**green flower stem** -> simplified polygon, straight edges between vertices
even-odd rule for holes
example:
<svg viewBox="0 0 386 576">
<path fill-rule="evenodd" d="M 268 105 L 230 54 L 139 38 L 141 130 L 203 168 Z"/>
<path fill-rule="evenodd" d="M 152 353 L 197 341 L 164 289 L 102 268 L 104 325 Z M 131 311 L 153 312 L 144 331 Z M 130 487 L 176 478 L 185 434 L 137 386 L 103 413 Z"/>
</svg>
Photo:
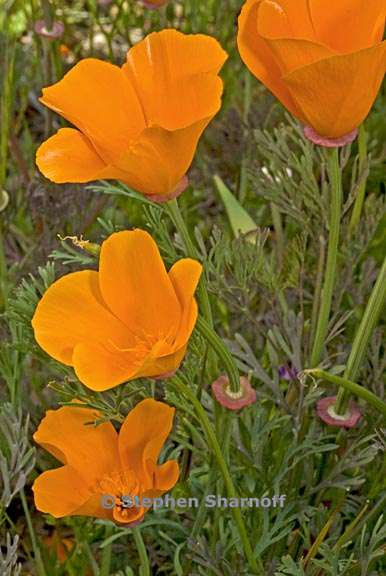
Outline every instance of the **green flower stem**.
<svg viewBox="0 0 386 576">
<path fill-rule="evenodd" d="M 199 316 L 197 322 L 196 326 L 200 333 L 207 341 L 221 360 L 228 375 L 229 379 L 229 383 L 231 391 L 236 393 L 240 392 L 240 377 L 238 369 L 234 359 L 232 355 L 222 340 L 203 317 Z"/>
<path fill-rule="evenodd" d="M 46 576 L 46 572 L 41 556 L 40 549 L 38 545 L 30 514 L 27 501 L 25 494 L 24 487 L 20 492 L 20 497 L 26 520 L 28 529 L 30 535 L 32 547 L 36 563 L 36 567 L 38 576 Z"/>
<path fill-rule="evenodd" d="M 109 576 L 110 572 L 110 568 L 112 549 L 112 544 L 110 543 L 103 548 L 101 564 L 99 576 Z M 113 526 L 109 525 L 105 527 L 105 539 L 107 540 L 112 535 L 114 530 Z"/>
<path fill-rule="evenodd" d="M 182 239 L 185 245 L 187 255 L 192 258 L 199 259 L 199 254 L 191 238 L 187 227 L 180 210 L 177 199 L 173 199 L 166 204 L 169 215 Z M 202 276 L 199 283 L 198 290 L 199 299 L 201 306 L 202 313 L 210 326 L 213 326 L 213 320 L 209 298 L 205 282 L 204 276 Z"/>
<path fill-rule="evenodd" d="M 203 407 L 193 391 L 178 376 L 174 376 L 168 381 L 182 394 L 186 397 L 193 406 L 200 422 L 203 428 L 209 444 L 216 459 L 222 475 L 227 492 L 229 498 L 237 498 L 237 494 L 228 468 L 223 455 L 213 427 Z M 253 573 L 263 576 L 264 574 L 263 567 L 260 559 L 256 559 L 253 552 L 242 516 L 240 508 L 234 507 L 232 511 L 248 563 Z"/>
<path fill-rule="evenodd" d="M 364 177 L 359 187 L 357 195 L 355 201 L 350 221 L 349 227 L 349 231 L 351 234 L 354 233 L 359 223 L 361 215 L 366 191 L 367 177 Z M 363 123 L 360 127 L 359 132 L 358 144 L 359 150 L 359 172 L 361 176 L 366 165 L 367 157 L 367 137 L 365 127 Z"/>
<path fill-rule="evenodd" d="M 244 139 L 248 142 L 248 118 L 251 104 L 252 100 L 252 75 L 246 67 L 244 73 L 244 87 L 243 110 L 244 135 Z M 242 204 L 245 200 L 247 192 L 248 180 L 248 174 L 247 170 L 248 164 L 248 158 L 246 152 L 242 158 L 240 171 L 239 194 L 239 200 Z"/>
<path fill-rule="evenodd" d="M 321 304 L 311 356 L 311 368 L 316 366 L 320 363 L 328 327 L 328 323 L 331 309 L 332 295 L 336 277 L 337 259 L 340 230 L 340 224 L 343 198 L 341 172 L 339 162 L 339 152 L 337 148 L 329 150 L 329 171 L 331 195 L 331 202 L 330 221 L 328 250 L 325 274 L 321 300 Z"/>
<path fill-rule="evenodd" d="M 132 528 L 132 532 L 137 549 L 139 555 L 140 561 L 140 567 L 139 576 L 151 576 L 151 573 L 149 561 L 145 545 L 142 536 L 139 526 Z"/>
<path fill-rule="evenodd" d="M 315 336 L 315 332 L 320 304 L 324 269 L 326 253 L 326 244 L 324 236 L 320 234 L 319 239 L 319 253 L 318 260 L 316 277 L 315 282 L 315 288 L 313 298 L 313 303 L 312 307 L 311 320 L 310 340 L 309 347 L 313 341 Z"/>
<path fill-rule="evenodd" d="M 359 369 L 362 364 L 370 338 L 385 304 L 386 300 L 386 256 L 385 258 L 382 267 L 369 299 L 362 319 L 355 336 L 344 374 L 344 378 L 349 379 L 356 379 Z M 345 389 L 339 390 L 335 409 L 338 414 L 344 413 L 347 408 L 349 394 Z"/>
<path fill-rule="evenodd" d="M 333 384 L 335 384 L 364 400 L 375 408 L 386 417 L 386 403 L 373 393 L 367 389 L 354 382 L 343 377 L 333 375 L 323 370 L 317 369 L 308 369 L 303 372 L 303 374 L 313 376 L 327 381 Z"/>
<path fill-rule="evenodd" d="M 48 30 L 52 30 L 53 24 L 53 19 L 50 4 L 48 0 L 41 0 L 41 4 L 44 16 L 45 25 L 47 29 Z"/>
<path fill-rule="evenodd" d="M 275 234 L 275 239 L 277 255 L 278 263 L 279 270 L 281 270 L 283 262 L 285 243 L 281 213 L 277 206 L 271 201 L 270 206 L 272 221 Z"/>
</svg>

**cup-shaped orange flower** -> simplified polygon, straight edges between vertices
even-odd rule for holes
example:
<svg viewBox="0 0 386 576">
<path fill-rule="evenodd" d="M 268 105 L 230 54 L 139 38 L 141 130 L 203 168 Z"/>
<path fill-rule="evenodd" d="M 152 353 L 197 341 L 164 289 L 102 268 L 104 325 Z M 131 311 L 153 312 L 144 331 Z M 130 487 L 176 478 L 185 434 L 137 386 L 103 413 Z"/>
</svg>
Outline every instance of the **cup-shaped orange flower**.
<svg viewBox="0 0 386 576">
<path fill-rule="evenodd" d="M 215 39 L 202 34 L 186 35 L 173 29 L 152 33 L 129 50 L 126 63 L 121 67 L 92 58 L 80 61 L 57 83 L 44 89 L 41 102 L 64 117 L 77 128 L 63 128 L 41 145 L 37 152 L 36 161 L 41 172 L 55 183 L 74 182 L 86 182 L 99 179 L 118 179 L 155 200 L 166 200 L 176 195 L 186 186 L 186 173 L 192 161 L 199 138 L 210 121 L 220 108 L 223 85 L 218 73 L 228 56 Z"/>
<path fill-rule="evenodd" d="M 386 10 L 385 0 L 247 0 L 239 17 L 238 47 L 242 59 L 253 74 L 266 85 L 290 112 L 321 137 L 329 139 L 338 139 L 350 134 L 361 124 L 369 112 L 376 97 L 384 75 L 386 62 L 386 43 L 382 42 Z"/>
<path fill-rule="evenodd" d="M 176 461 L 170 460 L 161 465 L 156 464 L 161 450 L 171 430 L 175 410 L 164 403 L 149 398 L 137 404 L 128 414 L 118 433 L 110 422 L 93 425 L 101 416 L 97 411 L 83 407 L 66 406 L 56 410 L 49 410 L 34 435 L 34 440 L 61 462 L 64 466 L 42 473 L 33 484 L 34 499 L 37 509 L 58 518 L 66 516 L 81 515 L 109 519 L 122 524 L 130 524 L 141 520 L 147 509 L 142 503 L 144 498 L 154 498 L 171 489 L 179 478 L 179 467 Z"/>
<path fill-rule="evenodd" d="M 80 381 L 91 389 L 99 391 L 108 389 L 135 378 L 160 376 L 176 370 L 184 357 L 189 339 L 197 318 L 197 305 L 193 296 L 203 268 L 199 262 L 188 258 L 179 260 L 167 272 L 155 242 L 147 232 L 139 230 L 114 233 L 101 245 L 99 271 L 85 270 L 65 275 L 50 286 L 38 304 L 32 321 L 35 337 L 40 346 L 51 356 L 60 362 L 73 367 Z"/>
</svg>

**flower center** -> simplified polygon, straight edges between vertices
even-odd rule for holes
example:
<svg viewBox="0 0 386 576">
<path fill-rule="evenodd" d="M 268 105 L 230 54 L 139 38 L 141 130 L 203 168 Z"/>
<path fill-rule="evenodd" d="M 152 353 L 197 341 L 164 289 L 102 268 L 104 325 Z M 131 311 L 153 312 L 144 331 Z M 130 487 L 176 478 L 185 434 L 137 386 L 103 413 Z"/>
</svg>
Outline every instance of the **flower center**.
<svg viewBox="0 0 386 576">
<path fill-rule="evenodd" d="M 141 499 L 141 495 L 143 491 L 141 484 L 136 475 L 131 469 L 125 469 L 102 477 L 93 488 L 94 492 L 103 496 L 111 496 L 115 497 L 115 504 L 112 508 L 113 515 L 115 520 L 122 523 L 128 523 L 134 521 L 143 514 L 142 510 L 135 503 L 135 497 Z"/>
</svg>

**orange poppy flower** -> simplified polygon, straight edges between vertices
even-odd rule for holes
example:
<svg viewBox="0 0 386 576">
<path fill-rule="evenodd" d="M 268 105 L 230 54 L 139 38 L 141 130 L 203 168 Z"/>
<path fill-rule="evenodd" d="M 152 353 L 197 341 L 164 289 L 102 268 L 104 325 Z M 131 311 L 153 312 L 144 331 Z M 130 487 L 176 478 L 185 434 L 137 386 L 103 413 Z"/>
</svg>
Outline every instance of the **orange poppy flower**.
<svg viewBox="0 0 386 576">
<path fill-rule="evenodd" d="M 40 346 L 51 356 L 60 362 L 73 367 L 80 381 L 93 390 L 103 391 L 135 378 L 160 376 L 176 370 L 184 357 L 189 339 L 197 318 L 197 305 L 193 296 L 203 268 L 199 262 L 188 258 L 178 260 L 167 273 L 155 241 L 147 232 L 140 230 L 113 233 L 101 246 L 99 271 L 85 270 L 65 275 L 50 286 L 38 304 L 32 321 L 35 337 Z"/>
<path fill-rule="evenodd" d="M 368 114 L 375 99 L 384 75 L 386 62 L 386 43 L 382 42 L 386 10 L 385 0 L 338 0 L 334 2 L 327 0 L 247 0 L 239 17 L 238 47 L 241 57 L 252 73 L 265 84 L 290 112 L 324 138 L 337 139 L 348 135 L 360 125 Z"/>
<path fill-rule="evenodd" d="M 95 59 L 83 59 L 69 71 L 61 81 L 43 90 L 41 102 L 64 117 L 79 129 L 63 128 L 41 145 L 37 152 L 36 161 L 39 168 L 46 177 L 55 182 L 86 182 L 99 179 L 119 179 L 138 191 L 157 201 L 166 200 L 180 193 L 187 183 L 185 175 L 192 161 L 198 141 L 204 129 L 220 108 L 223 85 L 218 72 L 228 56 L 215 39 L 202 34 L 187 35 L 172 29 L 150 34 L 128 51 L 126 63 L 121 67 Z"/>
<path fill-rule="evenodd" d="M 141 520 L 147 509 L 141 505 L 143 498 L 154 498 L 171 489 L 177 482 L 179 475 L 179 467 L 176 461 L 171 460 L 161 465 L 156 465 L 162 447 L 171 430 L 175 410 L 164 403 L 145 398 L 129 412 L 118 434 L 109 421 L 96 426 L 92 424 L 101 416 L 96 410 L 80 407 L 66 406 L 56 410 L 48 410 L 33 437 L 36 442 L 61 462 L 63 466 L 43 473 L 36 479 L 32 487 L 36 508 L 57 518 L 76 515 L 90 516 L 107 519 L 123 524 L 130 524 Z M 122 496 L 131 497 L 132 507 L 127 506 L 130 501 Z"/>
</svg>

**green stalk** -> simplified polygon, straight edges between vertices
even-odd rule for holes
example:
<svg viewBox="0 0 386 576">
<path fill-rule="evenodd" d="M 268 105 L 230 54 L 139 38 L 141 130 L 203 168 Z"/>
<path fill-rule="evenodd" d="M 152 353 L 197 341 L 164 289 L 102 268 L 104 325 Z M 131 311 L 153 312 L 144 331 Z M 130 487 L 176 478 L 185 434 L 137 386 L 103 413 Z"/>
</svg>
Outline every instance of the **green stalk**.
<svg viewBox="0 0 386 576">
<path fill-rule="evenodd" d="M 323 273 L 325 261 L 326 244 L 325 239 L 321 234 L 319 240 L 319 253 L 315 286 L 311 318 L 310 341 L 309 346 L 314 339 L 317 320 L 320 303 L 322 287 L 323 277 Z"/>
<path fill-rule="evenodd" d="M 100 572 L 100 576 L 109 576 L 110 572 L 110 568 L 112 548 L 112 544 L 108 543 L 103 549 Z M 105 539 L 107 540 L 113 533 L 113 526 L 107 525 L 105 531 Z"/>
<path fill-rule="evenodd" d="M 279 270 L 281 270 L 283 261 L 285 241 L 283 230 L 282 219 L 280 211 L 276 205 L 271 201 L 270 207 L 273 225 L 274 230 L 275 234 L 275 240 Z"/>
<path fill-rule="evenodd" d="M 346 528 L 343 534 L 339 538 L 333 548 L 333 552 L 339 551 L 345 543 L 350 537 L 354 529 L 358 524 L 366 512 L 369 506 L 369 501 L 367 501 L 361 511 L 357 515 L 354 519 Z"/>
<path fill-rule="evenodd" d="M 44 566 L 41 556 L 40 549 L 38 545 L 30 514 L 26 498 L 24 488 L 20 492 L 20 497 L 26 520 L 28 529 L 30 535 L 32 547 L 36 563 L 37 572 L 38 576 L 46 576 L 46 572 Z"/>
<path fill-rule="evenodd" d="M 0 109 L 1 114 L 0 133 L 0 189 L 4 188 L 6 181 L 9 147 L 9 140 L 12 116 L 14 84 L 14 73 L 15 63 L 16 43 L 14 39 L 10 37 L 8 44 L 6 44 L 3 56 L 3 74 L 1 90 Z"/>
<path fill-rule="evenodd" d="M 140 567 L 139 576 L 151 576 L 151 573 L 149 561 L 145 545 L 139 527 L 132 528 L 132 532 L 137 549 L 139 555 L 140 561 Z"/>
<path fill-rule="evenodd" d="M 53 26 L 52 8 L 51 7 L 49 0 L 41 0 L 41 4 L 44 16 L 45 26 L 48 31 L 52 30 Z"/>
<path fill-rule="evenodd" d="M 177 199 L 173 199 L 166 204 L 169 215 L 182 239 L 185 245 L 186 251 L 189 257 L 197 259 L 199 258 L 199 254 L 191 238 L 187 227 L 180 210 Z M 201 306 L 202 312 L 207 321 L 210 326 L 213 326 L 213 320 L 209 298 L 205 283 L 204 277 L 202 276 L 199 283 L 198 289 L 198 293 Z"/>
<path fill-rule="evenodd" d="M 252 76 L 247 68 L 245 69 L 244 76 L 244 87 L 243 110 L 244 136 L 245 141 L 247 141 L 248 134 L 248 130 L 247 128 L 249 112 L 251 104 L 252 98 Z M 247 190 L 248 178 L 247 169 L 248 159 L 247 150 L 246 150 L 241 162 L 240 174 L 239 193 L 239 200 L 241 204 L 244 202 L 246 196 Z"/>
<path fill-rule="evenodd" d="M 351 234 L 354 233 L 359 223 L 362 211 L 366 191 L 367 177 L 365 177 L 361 183 L 358 190 L 353 209 L 350 221 L 349 227 L 349 231 Z M 365 127 L 363 123 L 360 127 L 359 132 L 358 144 L 359 150 L 359 174 L 362 175 L 366 164 L 367 158 L 367 137 Z"/>
<path fill-rule="evenodd" d="M 320 310 L 311 357 L 311 367 L 317 366 L 321 359 L 325 340 L 327 333 L 328 325 L 331 309 L 332 297 L 336 274 L 337 260 L 340 231 L 340 224 L 343 198 L 341 172 L 339 162 L 339 152 L 337 148 L 329 150 L 329 171 L 331 195 L 331 203 L 328 250 L 324 282 L 322 293 Z"/>
<path fill-rule="evenodd" d="M 304 374 L 313 376 L 327 381 L 333 384 L 338 385 L 341 389 L 346 390 L 364 400 L 375 408 L 386 417 L 386 403 L 373 393 L 367 389 L 352 381 L 346 378 L 333 375 L 323 370 L 317 369 L 304 370 Z M 336 409 L 334 410 L 338 413 Z"/>
<path fill-rule="evenodd" d="M 382 267 L 369 299 L 362 319 L 355 336 L 344 374 L 344 378 L 349 379 L 356 379 L 359 369 L 363 362 L 368 344 L 373 331 L 375 328 L 386 301 L 386 256 L 385 258 Z M 339 414 L 345 413 L 347 407 L 349 394 L 342 388 L 338 393 L 335 410 Z"/>
<path fill-rule="evenodd" d="M 232 355 L 222 340 L 203 317 L 199 316 L 197 322 L 196 326 L 200 333 L 207 341 L 221 360 L 228 375 L 229 379 L 229 383 L 231 391 L 236 393 L 240 392 L 240 377 L 238 369 L 234 359 Z"/>
<path fill-rule="evenodd" d="M 303 567 L 306 568 L 310 561 L 316 556 L 318 552 L 320 547 L 326 538 L 337 515 L 340 511 L 348 494 L 344 493 L 335 509 L 332 512 L 324 525 L 313 543 L 304 560 L 303 561 Z"/>
<path fill-rule="evenodd" d="M 223 455 L 213 427 L 203 407 L 193 391 L 177 376 L 174 376 L 168 381 L 182 394 L 186 397 L 193 406 L 200 422 L 204 430 L 209 444 L 216 459 L 219 468 L 223 477 L 228 496 L 230 498 L 237 498 L 237 494 L 228 468 Z M 248 563 L 253 573 L 264 576 L 263 566 L 260 558 L 256 559 L 253 553 L 253 549 L 249 540 L 246 527 L 243 520 L 240 508 L 234 507 L 232 511 Z"/>
<path fill-rule="evenodd" d="M 82 542 L 82 547 L 88 559 L 88 562 L 91 568 L 93 576 L 100 576 L 99 566 L 94 557 L 89 544 L 87 540 L 84 539 Z"/>
</svg>

